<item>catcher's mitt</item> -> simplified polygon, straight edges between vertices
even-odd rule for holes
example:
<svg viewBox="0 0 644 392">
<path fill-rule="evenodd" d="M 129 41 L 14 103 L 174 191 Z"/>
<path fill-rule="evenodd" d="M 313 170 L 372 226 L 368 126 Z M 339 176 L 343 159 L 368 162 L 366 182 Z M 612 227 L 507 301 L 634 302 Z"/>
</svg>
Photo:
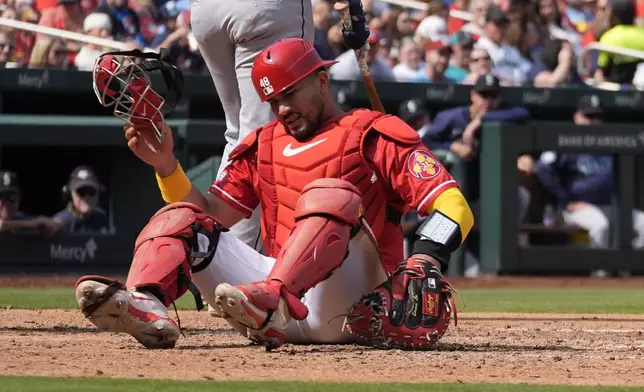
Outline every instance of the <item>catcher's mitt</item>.
<svg viewBox="0 0 644 392">
<path fill-rule="evenodd" d="M 454 289 L 434 265 L 421 259 L 410 258 L 400 264 L 388 280 L 371 292 L 365 295 L 352 307 L 346 320 L 347 330 L 352 334 L 359 337 L 372 346 L 383 348 L 426 348 L 435 345 L 447 330 L 453 312 L 456 326 L 457 320 L 456 309 L 452 293 Z"/>
</svg>

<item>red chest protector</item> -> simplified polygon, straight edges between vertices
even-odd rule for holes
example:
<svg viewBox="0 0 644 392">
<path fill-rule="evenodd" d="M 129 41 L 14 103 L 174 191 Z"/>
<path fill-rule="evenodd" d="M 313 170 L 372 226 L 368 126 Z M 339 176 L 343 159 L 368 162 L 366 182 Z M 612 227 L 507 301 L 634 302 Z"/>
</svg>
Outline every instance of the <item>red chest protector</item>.
<svg viewBox="0 0 644 392">
<path fill-rule="evenodd" d="M 304 187 L 313 180 L 321 178 L 336 178 L 345 180 L 357 187 L 363 196 L 364 215 L 378 241 L 383 264 L 394 266 L 403 259 L 403 238 L 400 226 L 400 212 L 387 205 L 387 195 L 384 185 L 364 158 L 363 145 L 366 136 L 376 122 L 386 124 L 375 131 L 389 133 L 385 129 L 400 129 L 399 119 L 361 108 L 350 113 L 325 126 L 311 139 L 301 143 L 287 133 L 282 124 L 274 121 L 250 134 L 241 145 L 229 155 L 232 160 L 256 145 L 257 150 L 258 180 L 256 192 L 260 197 L 262 233 L 266 254 L 275 258 L 295 224 L 294 211 L 298 199 Z M 393 136 L 406 143 L 414 142 L 418 137 L 414 130 L 412 136 L 403 137 Z"/>
<path fill-rule="evenodd" d="M 385 194 L 380 185 L 373 186 L 376 178 L 373 170 L 368 166 L 361 153 L 361 143 L 363 135 L 382 114 L 366 110 L 358 110 L 324 127 L 315 137 L 305 143 L 300 143 L 286 132 L 282 124 L 276 122 L 263 129 L 258 138 L 258 165 L 263 222 L 264 243 L 266 251 L 272 255 L 277 255 L 295 224 L 294 210 L 302 189 L 313 180 L 321 178 L 336 178 L 345 180 L 357 187 L 362 194 L 365 216 L 377 238 L 381 232 L 385 216 Z"/>
<path fill-rule="evenodd" d="M 357 110 L 324 126 L 316 136 L 304 143 L 300 143 L 286 132 L 283 125 L 275 120 L 250 135 L 247 140 L 230 154 L 231 159 L 235 158 L 253 145 L 257 145 L 257 168 L 259 180 L 256 191 L 260 198 L 264 247 L 269 256 L 277 256 L 295 223 L 294 209 L 301 192 L 308 183 L 319 178 L 337 178 L 345 180 L 356 186 L 363 196 L 364 214 L 378 240 L 382 232 L 387 211 L 385 192 L 374 171 L 367 163 L 362 154 L 362 145 L 365 133 L 370 129 L 374 121 L 384 115 L 370 110 Z"/>
</svg>

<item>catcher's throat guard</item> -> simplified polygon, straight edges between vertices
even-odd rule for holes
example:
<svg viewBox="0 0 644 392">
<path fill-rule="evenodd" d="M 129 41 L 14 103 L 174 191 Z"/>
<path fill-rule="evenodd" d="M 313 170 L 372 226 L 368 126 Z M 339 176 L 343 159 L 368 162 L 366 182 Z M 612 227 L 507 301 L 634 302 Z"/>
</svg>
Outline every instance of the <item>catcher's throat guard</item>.
<svg viewBox="0 0 644 392">
<path fill-rule="evenodd" d="M 143 52 L 139 50 L 111 52 L 103 53 L 95 62 L 93 70 L 93 89 L 100 103 L 106 107 L 113 107 L 113 112 L 116 117 L 128 122 L 139 125 L 147 125 L 152 128 L 159 143 L 163 141 L 163 132 L 159 129 L 158 124 L 164 121 L 164 116 L 169 114 L 180 100 L 183 86 L 183 76 L 181 71 L 169 60 L 167 49 L 162 48 L 159 53 L 149 52 Z M 164 94 L 159 94 L 152 86 L 150 74 L 159 70 L 165 84 Z"/>
</svg>

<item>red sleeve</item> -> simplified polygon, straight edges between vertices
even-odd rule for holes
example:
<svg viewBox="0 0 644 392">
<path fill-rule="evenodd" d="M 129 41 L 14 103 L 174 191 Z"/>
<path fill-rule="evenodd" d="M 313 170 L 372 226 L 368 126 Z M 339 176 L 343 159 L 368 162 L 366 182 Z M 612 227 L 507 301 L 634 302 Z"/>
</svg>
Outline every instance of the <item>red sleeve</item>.
<svg viewBox="0 0 644 392">
<path fill-rule="evenodd" d="M 218 196 L 222 199 L 228 202 L 229 205 L 243 213 L 249 218 L 254 210 L 258 206 L 259 202 L 255 189 L 257 179 L 256 170 L 256 151 L 251 150 L 232 161 L 224 171 L 220 175 L 209 189 L 209 192 Z"/>
<path fill-rule="evenodd" d="M 444 190 L 459 186 L 454 179 L 436 157 L 431 153 L 429 149 L 420 142 L 413 144 L 405 144 L 399 143 L 381 134 L 374 132 L 365 142 L 365 155 L 394 193 L 398 195 L 410 207 L 416 210 L 420 216 L 426 216 L 428 207 Z"/>
</svg>

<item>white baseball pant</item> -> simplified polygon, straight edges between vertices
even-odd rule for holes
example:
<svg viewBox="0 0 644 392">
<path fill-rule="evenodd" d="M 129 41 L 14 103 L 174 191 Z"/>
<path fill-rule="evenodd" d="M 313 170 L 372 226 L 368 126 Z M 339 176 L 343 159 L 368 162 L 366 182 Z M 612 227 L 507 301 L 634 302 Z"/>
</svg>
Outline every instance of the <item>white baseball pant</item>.
<svg viewBox="0 0 644 392">
<path fill-rule="evenodd" d="M 356 341 L 348 333 L 342 329 L 345 316 L 349 310 L 362 296 L 375 288 L 387 279 L 385 271 L 381 264 L 375 247 L 364 233 L 360 232 L 349 244 L 349 254 L 342 265 L 327 279 L 318 284 L 304 295 L 302 301 L 309 309 L 309 316 L 303 321 L 292 320 L 288 327 L 286 341 L 290 343 L 315 344 L 330 343 L 346 343 Z M 221 233 L 215 254 L 210 264 L 203 270 L 193 274 L 192 280 L 208 303 L 214 303 L 214 291 L 218 284 L 225 283 L 235 285 L 261 281 L 268 277 L 276 259 L 262 255 L 229 233 Z M 199 240 L 201 249 L 207 249 L 207 243 L 201 243 L 204 237 Z"/>
<path fill-rule="evenodd" d="M 191 25 L 201 53 L 211 74 L 218 96 L 222 104 L 226 119 L 226 143 L 218 173 L 218 176 L 228 164 L 228 157 L 231 151 L 253 130 L 269 122 L 274 118 L 268 103 L 262 103 L 254 88 L 250 77 L 252 65 L 256 56 L 269 45 L 283 38 L 298 37 L 313 43 L 314 32 L 311 0 L 192 0 L 191 9 Z M 256 210 L 251 218 L 243 220 L 231 228 L 231 233 L 255 249 L 262 250 L 259 209 Z"/>
</svg>

